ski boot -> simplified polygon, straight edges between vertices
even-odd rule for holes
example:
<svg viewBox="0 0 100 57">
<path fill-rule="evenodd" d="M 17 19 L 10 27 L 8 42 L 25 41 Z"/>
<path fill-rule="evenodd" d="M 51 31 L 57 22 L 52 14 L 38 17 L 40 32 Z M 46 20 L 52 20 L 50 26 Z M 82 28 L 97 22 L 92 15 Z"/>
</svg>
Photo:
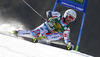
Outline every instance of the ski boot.
<svg viewBox="0 0 100 57">
<path fill-rule="evenodd" d="M 46 36 L 43 36 L 36 38 L 41 40 L 43 39 L 46 39 Z"/>
<path fill-rule="evenodd" d="M 9 33 L 11 33 L 18 37 L 18 31 L 16 30 L 13 31 Z"/>
<path fill-rule="evenodd" d="M 38 41 L 38 39 L 37 38 L 33 38 L 32 42 L 35 43 L 39 42 Z"/>
<path fill-rule="evenodd" d="M 40 36 L 42 37 L 37 37 L 33 38 L 33 43 L 37 43 L 38 41 L 39 40 L 46 39 L 46 36 Z"/>
</svg>

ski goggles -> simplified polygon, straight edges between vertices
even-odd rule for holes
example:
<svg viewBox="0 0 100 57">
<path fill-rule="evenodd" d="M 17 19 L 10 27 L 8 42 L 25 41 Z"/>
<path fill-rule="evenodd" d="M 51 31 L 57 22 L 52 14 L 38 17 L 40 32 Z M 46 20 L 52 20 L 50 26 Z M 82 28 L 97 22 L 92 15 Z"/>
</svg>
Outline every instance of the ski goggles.
<svg viewBox="0 0 100 57">
<path fill-rule="evenodd" d="M 68 18 L 69 20 L 74 21 L 76 19 L 74 17 L 70 16 L 68 16 Z"/>
</svg>

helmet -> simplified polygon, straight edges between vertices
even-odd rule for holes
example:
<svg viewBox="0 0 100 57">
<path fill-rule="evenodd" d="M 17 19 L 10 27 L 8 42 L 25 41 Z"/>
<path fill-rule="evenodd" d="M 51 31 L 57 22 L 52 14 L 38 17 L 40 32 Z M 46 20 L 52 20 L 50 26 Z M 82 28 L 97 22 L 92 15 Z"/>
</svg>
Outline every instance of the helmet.
<svg viewBox="0 0 100 57">
<path fill-rule="evenodd" d="M 75 20 L 76 16 L 76 12 L 72 9 L 68 9 L 67 12 L 66 10 L 63 17 L 65 18 L 69 16 L 72 16 L 74 18 L 73 21 Z"/>
</svg>

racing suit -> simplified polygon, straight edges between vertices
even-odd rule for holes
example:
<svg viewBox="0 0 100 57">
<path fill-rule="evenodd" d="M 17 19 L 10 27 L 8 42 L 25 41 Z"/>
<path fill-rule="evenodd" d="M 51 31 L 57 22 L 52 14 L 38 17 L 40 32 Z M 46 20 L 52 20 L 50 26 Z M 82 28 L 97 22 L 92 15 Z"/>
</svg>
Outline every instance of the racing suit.
<svg viewBox="0 0 100 57">
<path fill-rule="evenodd" d="M 70 43 L 70 38 L 69 37 L 70 31 L 69 24 L 64 22 L 63 16 L 58 12 L 52 12 L 52 14 L 50 15 L 52 15 L 50 19 L 49 17 L 49 20 L 45 22 L 41 25 L 35 29 L 33 30 L 25 30 L 21 31 L 23 30 L 18 31 L 18 36 L 32 37 L 33 38 L 37 37 L 46 36 L 47 39 L 51 41 L 59 40 L 60 39 L 64 38 L 64 41 L 66 45 L 69 41 Z"/>
</svg>

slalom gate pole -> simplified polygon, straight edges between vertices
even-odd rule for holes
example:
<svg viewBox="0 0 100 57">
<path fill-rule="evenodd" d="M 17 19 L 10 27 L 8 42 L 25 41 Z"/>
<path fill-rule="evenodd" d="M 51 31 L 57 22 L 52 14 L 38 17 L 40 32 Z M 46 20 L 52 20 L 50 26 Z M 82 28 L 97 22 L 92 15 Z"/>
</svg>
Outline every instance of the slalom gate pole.
<svg viewBox="0 0 100 57">
<path fill-rule="evenodd" d="M 36 13 L 46 21 L 48 20 L 46 19 L 34 9 L 24 0 L 23 1 L 24 3 Z"/>
<path fill-rule="evenodd" d="M 55 11 L 57 4 L 57 0 L 54 6 L 53 11 L 54 12 Z"/>
<path fill-rule="evenodd" d="M 84 13 L 83 18 L 81 25 L 80 33 L 79 36 L 76 48 L 76 51 L 78 51 L 80 41 L 82 32 L 83 27 L 85 18 L 86 13 Z"/>
</svg>

